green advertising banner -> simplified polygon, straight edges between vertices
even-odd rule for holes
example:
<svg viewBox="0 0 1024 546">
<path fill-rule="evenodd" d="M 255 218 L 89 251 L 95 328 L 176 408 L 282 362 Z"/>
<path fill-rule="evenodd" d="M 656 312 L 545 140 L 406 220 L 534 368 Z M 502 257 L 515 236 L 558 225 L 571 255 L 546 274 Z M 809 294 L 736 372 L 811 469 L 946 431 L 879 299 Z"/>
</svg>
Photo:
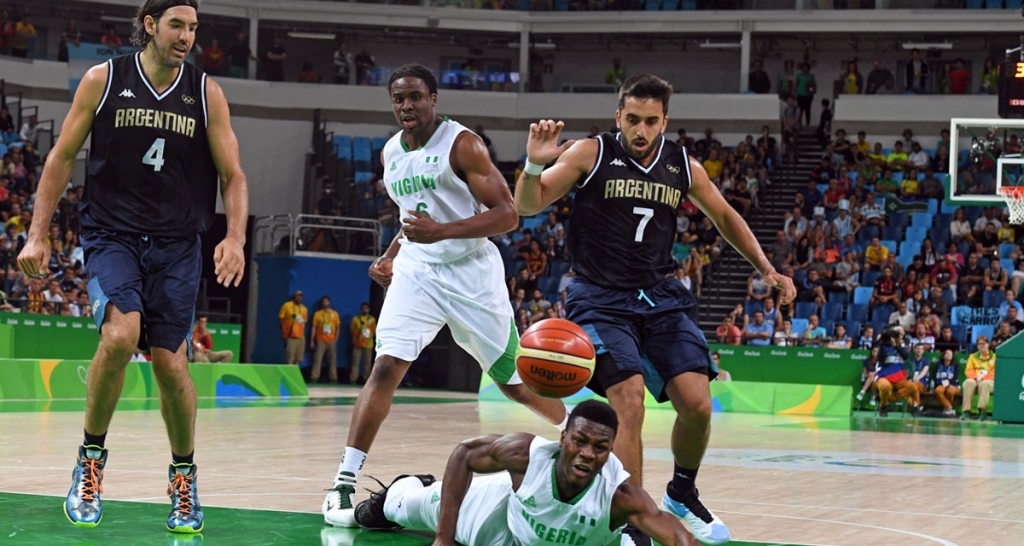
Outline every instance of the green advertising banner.
<svg viewBox="0 0 1024 546">
<path fill-rule="evenodd" d="M 1002 403 L 998 404 L 991 403 L 994 419 L 999 421 L 1017 423 L 1024 423 L 1024 333 L 1020 333 L 1005 342 L 996 349 L 996 377 L 994 387 L 994 398 L 998 398 Z"/>
<path fill-rule="evenodd" d="M 90 318 L 82 318 L 21 313 L 0 313 L 0 325 L 6 325 L 13 329 L 10 345 L 10 354 L 4 352 L 4 334 L 0 329 L 0 357 L 38 359 L 83 360 L 91 360 L 98 344 L 98 334 L 94 320 Z M 241 344 L 241 324 L 208 323 L 215 350 L 231 350 L 235 356 L 233 362 L 238 362 Z"/>
<path fill-rule="evenodd" d="M 219 398 L 234 397 L 278 397 L 309 396 L 298 366 L 247 364 L 216 364 L 190 363 L 189 369 L 199 397 Z M 24 360 L 0 359 L 0 400 L 16 400 L 81 399 L 86 397 L 86 383 L 90 361 L 84 360 Z M 128 364 L 121 399 L 141 399 L 157 397 L 157 388 L 153 375 L 151 362 L 141 362 Z"/>
</svg>

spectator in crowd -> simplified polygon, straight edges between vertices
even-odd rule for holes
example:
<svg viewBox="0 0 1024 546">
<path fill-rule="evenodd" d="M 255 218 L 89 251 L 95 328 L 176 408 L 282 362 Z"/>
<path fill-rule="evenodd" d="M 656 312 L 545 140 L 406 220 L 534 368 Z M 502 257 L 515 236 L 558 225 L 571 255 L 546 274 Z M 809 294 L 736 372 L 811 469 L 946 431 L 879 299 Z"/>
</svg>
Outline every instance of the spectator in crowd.
<svg viewBox="0 0 1024 546">
<path fill-rule="evenodd" d="M 939 179 L 934 176 L 934 170 L 930 164 L 924 168 L 924 177 L 918 183 L 918 193 L 919 197 L 931 199 L 941 199 L 944 194 L 942 183 Z"/>
<path fill-rule="evenodd" d="M 219 43 L 217 39 L 212 39 L 210 46 L 204 49 L 203 54 L 203 68 L 206 73 L 212 75 L 220 75 L 223 71 L 226 56 L 224 51 L 219 48 Z"/>
<path fill-rule="evenodd" d="M 911 145 L 911 152 L 908 156 L 907 160 L 910 167 L 922 170 L 930 166 L 931 160 L 927 153 L 923 151 L 919 143 L 915 141 Z"/>
<path fill-rule="evenodd" d="M 980 236 L 984 231 L 988 224 L 993 224 L 997 232 L 1001 227 L 1001 222 L 997 216 L 999 208 L 993 207 L 991 208 L 986 208 L 983 215 L 978 218 L 973 227 L 973 232 L 976 237 Z"/>
<path fill-rule="evenodd" d="M 772 327 L 773 331 L 777 329 L 779 324 L 779 317 L 780 317 L 778 308 L 775 304 L 774 298 L 769 297 L 764 300 L 764 308 L 762 311 L 765 322 Z"/>
<path fill-rule="evenodd" d="M 923 303 L 924 306 L 928 306 L 932 311 L 940 320 L 944 321 L 948 320 L 949 304 L 943 297 L 943 288 L 940 286 L 935 286 L 929 290 L 928 298 Z"/>
<path fill-rule="evenodd" d="M 942 327 L 941 334 L 936 338 L 935 345 L 935 350 L 941 352 L 946 350 L 950 350 L 954 352 L 959 352 L 960 348 L 960 343 L 953 335 L 952 327 L 948 325 Z"/>
<path fill-rule="evenodd" d="M 308 60 L 305 60 L 301 66 L 296 81 L 300 83 L 319 83 L 323 80 L 318 71 L 315 70 L 312 63 Z"/>
<path fill-rule="evenodd" d="M 781 118 L 782 132 L 782 139 L 786 154 L 790 164 L 796 164 L 798 147 L 796 137 L 801 132 L 802 126 L 802 117 L 795 98 L 791 95 L 786 97 L 786 105 L 783 110 Z"/>
<path fill-rule="evenodd" d="M 966 242 L 970 243 L 974 243 L 974 237 L 970 223 L 966 220 L 964 207 L 959 207 L 954 213 L 953 219 L 950 223 L 950 240 L 954 243 Z"/>
<path fill-rule="evenodd" d="M 724 164 L 720 159 L 718 150 L 712 149 L 709 153 L 708 159 L 703 162 L 703 165 L 709 177 L 712 181 L 721 182 L 720 178 Z"/>
<path fill-rule="evenodd" d="M 943 411 L 942 415 L 945 417 L 953 417 L 957 414 L 951 405 L 956 395 L 960 393 L 958 368 L 954 356 L 954 350 L 950 349 L 943 349 L 941 355 L 940 359 L 936 364 L 935 378 L 933 383 L 934 389 L 934 393 L 939 400 L 943 407 Z"/>
<path fill-rule="evenodd" d="M 771 81 L 767 73 L 763 70 L 762 61 L 755 60 L 748 76 L 748 90 L 757 94 L 768 94 L 771 90 Z"/>
<path fill-rule="evenodd" d="M 526 261 L 527 267 L 532 275 L 539 276 L 543 276 L 547 269 L 547 256 L 542 250 L 538 241 L 533 238 L 528 249 L 524 249 L 524 252 L 517 255 Z"/>
<path fill-rule="evenodd" d="M 886 224 L 886 220 L 884 208 L 881 203 L 877 203 L 875 193 L 868 191 L 865 198 L 864 205 L 861 206 L 860 213 L 862 220 L 862 224 L 875 228 L 876 234 L 880 228 L 884 228 Z"/>
<path fill-rule="evenodd" d="M 373 365 L 373 355 L 377 324 L 375 317 L 370 314 L 370 307 L 368 303 L 362 303 L 360 310 L 360 314 L 354 317 L 350 325 L 350 331 L 353 349 L 349 380 L 350 384 L 363 383 L 370 377 Z"/>
<path fill-rule="evenodd" d="M 873 63 L 873 68 L 867 78 L 865 94 L 875 94 L 890 81 L 893 80 L 892 73 L 887 69 L 882 67 L 881 59 L 875 59 Z"/>
<path fill-rule="evenodd" d="M 886 164 L 888 169 L 895 172 L 901 172 L 910 166 L 909 161 L 909 155 L 904 150 L 902 141 L 896 141 L 894 145 L 894 150 L 886 158 Z"/>
<path fill-rule="evenodd" d="M 893 253 L 889 253 L 886 259 L 885 265 L 889 267 L 892 271 L 893 277 L 900 284 L 905 278 L 904 266 L 896 261 L 896 255 Z"/>
<path fill-rule="evenodd" d="M 919 393 L 923 394 L 927 392 L 931 383 L 930 376 L 930 359 L 924 356 L 926 349 L 926 345 L 922 344 L 917 344 L 912 347 L 913 352 L 911 356 L 910 363 L 913 367 L 913 375 L 912 380 Z"/>
<path fill-rule="evenodd" d="M 15 32 L 15 23 L 10 17 L 8 10 L 4 10 L 0 11 L 0 54 L 5 55 L 10 54 L 11 45 Z"/>
<path fill-rule="evenodd" d="M 1000 304 L 999 311 L 999 315 L 1000 319 L 1005 319 L 1008 315 L 1008 310 L 1011 308 L 1015 309 L 1018 317 L 1024 317 L 1024 308 L 1019 301 L 1017 301 L 1015 297 L 1016 293 L 1012 290 L 1005 290 L 1005 300 Z"/>
<path fill-rule="evenodd" d="M 970 80 L 970 73 L 966 69 L 963 59 L 957 59 L 955 63 L 955 68 L 948 74 L 949 84 L 949 94 L 956 95 L 964 95 L 968 93 Z"/>
<path fill-rule="evenodd" d="M 804 125 L 809 125 L 811 118 L 811 109 L 816 91 L 816 83 L 815 76 L 810 73 L 810 65 L 807 61 L 799 66 L 800 72 L 796 76 L 795 80 L 796 88 L 796 98 L 801 114 L 805 119 Z"/>
<path fill-rule="evenodd" d="M 302 290 L 297 290 L 291 299 L 285 302 L 279 310 L 279 321 L 284 342 L 286 363 L 290 365 L 299 365 L 304 357 L 305 346 L 304 342 L 305 336 L 305 325 L 308 320 L 308 308 L 303 305 L 303 294 Z"/>
<path fill-rule="evenodd" d="M 117 34 L 114 26 L 110 25 L 107 30 L 107 33 L 101 37 L 101 44 L 118 52 L 122 46 L 122 41 Z"/>
<path fill-rule="evenodd" d="M 913 331 L 916 324 L 916 317 L 908 310 L 906 302 L 901 301 L 897 302 L 890 302 L 895 304 L 896 308 L 890 315 L 888 319 L 888 324 L 900 326 L 905 331 Z M 876 292 L 879 287 L 876 283 Z"/>
<path fill-rule="evenodd" d="M 941 294 L 943 290 L 950 290 L 952 294 L 956 294 L 957 272 L 955 265 L 955 257 L 952 255 L 947 255 L 945 260 L 938 263 L 933 269 L 931 273 L 931 283 L 934 290 L 938 289 L 938 293 Z M 933 309 L 938 313 L 937 309 L 933 304 Z"/>
<path fill-rule="evenodd" d="M 991 259 L 984 280 L 985 290 L 994 290 L 1005 291 L 1008 285 L 1008 276 L 1006 271 L 1001 267 L 1001 263 L 997 256 Z"/>
<path fill-rule="evenodd" d="M 980 234 L 976 236 L 976 252 L 980 255 L 989 258 L 998 258 L 998 252 L 999 240 L 997 234 L 997 227 L 995 222 L 991 222 L 985 225 L 984 229 Z"/>
<path fill-rule="evenodd" d="M 93 315 L 92 308 L 87 291 L 83 290 L 78 292 L 73 303 L 69 304 L 69 308 L 70 316 L 77 317 L 92 317 Z"/>
<path fill-rule="evenodd" d="M 29 41 L 37 38 L 37 32 L 28 15 L 24 15 L 21 21 L 15 25 L 13 38 L 11 42 L 11 55 L 15 57 L 28 58 L 28 53 Z"/>
<path fill-rule="evenodd" d="M 544 318 L 545 313 L 552 305 L 549 301 L 545 299 L 543 294 L 538 288 L 533 291 L 533 298 L 527 303 L 527 307 L 530 313 L 531 324 Z"/>
<path fill-rule="evenodd" d="M 19 133 L 19 141 L 25 143 L 31 143 L 35 146 L 38 142 L 38 121 L 36 116 L 32 114 L 23 125 Z"/>
<path fill-rule="evenodd" d="M 808 319 L 808 325 L 802 336 L 803 345 L 818 345 L 826 341 L 827 341 L 827 331 L 820 325 L 818 315 L 812 314 Z"/>
<path fill-rule="evenodd" d="M 6 104 L 0 104 L 0 138 L 6 133 L 14 132 L 15 124 L 13 119 Z"/>
<path fill-rule="evenodd" d="M 688 136 L 685 128 L 680 128 L 677 133 L 678 134 L 677 143 L 688 148 L 688 150 L 693 150 L 695 143 L 694 139 Z M 592 126 L 589 138 L 595 138 L 600 133 L 598 126 Z"/>
<path fill-rule="evenodd" d="M 605 79 L 605 83 L 613 85 L 617 88 L 620 87 L 626 78 L 626 69 L 622 66 L 620 57 L 615 57 L 613 60 L 613 66 L 606 72 Z"/>
<path fill-rule="evenodd" d="M 870 343 L 866 346 L 858 347 L 863 349 L 865 348 L 870 349 L 869 356 L 862 361 L 862 388 L 856 396 L 859 405 L 863 400 L 867 392 L 874 384 L 876 378 L 875 373 L 877 367 L 879 355 L 879 347 L 876 346 L 872 347 Z M 877 398 L 873 393 L 870 402 L 870 406 L 874 408 L 877 404 Z M 861 337 L 862 343 L 865 338 Z"/>
<path fill-rule="evenodd" d="M 43 279 L 36 278 L 28 280 L 28 289 L 24 296 L 27 301 L 27 312 L 35 314 L 49 314 L 43 287 L 44 286 Z"/>
<path fill-rule="evenodd" d="M 773 345 L 780 346 L 795 346 L 799 344 L 799 334 L 798 334 L 792 330 L 792 321 L 788 318 L 784 318 L 782 321 L 782 326 L 775 329 L 772 338 Z"/>
<path fill-rule="evenodd" d="M 879 362 L 876 366 L 876 386 L 880 400 L 879 417 L 888 417 L 888 405 L 891 400 L 899 400 L 905 398 L 911 401 L 916 412 L 920 407 L 920 393 L 912 381 L 907 376 L 903 361 L 910 357 L 902 345 L 904 334 L 900 329 L 894 332 L 883 332 L 879 345 Z"/>
<path fill-rule="evenodd" d="M 716 367 L 719 371 L 719 374 L 716 380 L 721 381 L 732 381 L 730 373 L 721 368 L 720 363 L 720 357 L 719 352 L 715 351 L 711 353 L 711 357 Z"/>
<path fill-rule="evenodd" d="M 837 323 L 834 328 L 834 333 L 826 347 L 833 349 L 850 349 L 852 345 L 852 340 L 847 334 L 845 325 L 841 323 Z"/>
<path fill-rule="evenodd" d="M 866 325 L 862 327 L 862 332 L 857 342 L 857 349 L 870 349 L 875 346 L 874 339 L 874 328 L 870 325 Z"/>
<path fill-rule="evenodd" d="M 522 288 L 518 288 L 514 290 L 514 295 L 511 299 L 511 304 L 514 312 L 518 312 L 520 308 L 521 309 L 527 309 L 527 301 L 525 298 L 525 290 Z M 515 281 L 515 276 L 511 280 Z"/>
<path fill-rule="evenodd" d="M 983 289 L 985 277 L 985 270 L 978 264 L 978 253 L 971 253 L 968 257 L 968 263 L 960 270 L 958 286 L 959 287 L 958 300 L 973 307 L 980 307 L 982 300 Z"/>
<path fill-rule="evenodd" d="M 988 338 L 983 335 L 978 337 L 977 344 L 978 352 L 970 355 L 965 369 L 966 380 L 963 385 L 963 404 L 960 419 L 966 420 L 974 417 L 971 410 L 975 391 L 977 391 L 979 396 L 977 407 L 978 411 L 978 420 L 987 420 L 987 408 L 990 396 L 994 387 L 996 359 L 995 353 L 990 351 Z"/>
<path fill-rule="evenodd" d="M 771 299 L 771 289 L 764 281 L 762 274 L 755 269 L 748 278 L 747 284 L 748 288 L 746 301 L 763 301 Z"/>
<path fill-rule="evenodd" d="M 43 292 L 44 300 L 47 302 L 44 313 L 54 315 L 64 315 L 68 314 L 67 301 L 63 292 L 60 288 L 59 281 L 52 279 L 47 284 L 48 288 Z"/>
<path fill-rule="evenodd" d="M 1007 316 L 1005 322 L 1009 324 L 1012 335 L 1024 331 L 1024 322 L 1020 321 L 1020 316 L 1015 308 L 1010 307 L 1007 312 Z"/>
<path fill-rule="evenodd" d="M 825 281 L 821 278 L 817 269 L 810 269 L 806 277 L 797 283 L 796 287 L 798 291 L 796 301 L 801 302 L 813 302 L 819 307 L 826 301 L 825 290 Z M 807 242 L 806 237 L 800 242 Z"/>
<path fill-rule="evenodd" d="M 310 348 L 313 352 L 313 356 L 310 379 L 311 383 L 318 383 L 320 379 L 322 361 L 325 355 L 327 356 L 329 381 L 333 384 L 338 380 L 336 356 L 337 343 L 340 329 L 340 318 L 337 312 L 330 307 L 331 303 L 330 297 L 325 295 L 320 300 L 320 309 L 315 312 L 312 319 Z M 369 306 L 365 304 L 359 317 L 353 318 L 354 322 L 365 317 L 373 318 L 369 315 Z M 357 338 L 353 335 L 353 347 L 356 347 Z M 353 357 L 353 368 L 357 367 L 358 363 Z M 363 334 L 361 326 L 359 336 Z"/>
<path fill-rule="evenodd" d="M 735 345 L 740 345 L 742 337 L 742 332 L 735 324 L 732 315 L 727 315 L 723 320 L 722 324 L 716 329 L 716 335 L 720 344 Z"/>
<path fill-rule="evenodd" d="M 876 236 L 872 238 L 870 246 L 865 251 L 865 271 L 877 271 L 882 270 L 888 260 L 889 254 L 888 248 L 880 244 L 880 238 Z"/>
<path fill-rule="evenodd" d="M 854 61 L 850 61 L 847 65 L 847 69 L 842 78 L 841 91 L 842 94 L 861 94 L 865 89 L 862 75 L 860 74 Z"/>
<path fill-rule="evenodd" d="M 287 57 L 287 53 L 282 43 L 279 35 L 275 35 L 271 44 L 264 55 L 266 80 L 279 82 L 284 81 L 284 68 L 283 64 Z"/>
<path fill-rule="evenodd" d="M 823 156 L 819 164 L 814 167 L 811 172 L 807 188 L 802 190 L 798 195 L 804 194 L 809 191 L 817 191 L 817 184 L 827 184 L 838 175 L 833 167 L 829 156 Z M 805 200 L 808 196 L 804 195 Z M 811 207 L 815 206 L 812 203 Z"/>
<path fill-rule="evenodd" d="M 906 64 L 905 75 L 905 88 L 908 92 L 921 94 L 926 92 L 929 76 L 929 68 L 927 62 L 921 59 L 920 51 L 915 47 L 911 52 L 912 59 Z"/>
<path fill-rule="evenodd" d="M 231 78 L 245 79 L 248 74 L 248 65 L 249 61 L 257 61 L 250 48 L 245 33 L 239 32 L 234 43 L 230 47 L 228 51 L 230 74 Z"/>
<path fill-rule="evenodd" d="M 700 243 L 707 246 L 711 254 L 712 259 L 716 259 L 721 251 L 722 242 L 720 234 L 709 217 L 705 216 L 702 221 L 702 225 L 698 230 L 698 239 Z"/>
<path fill-rule="evenodd" d="M 940 317 L 934 313 L 932 309 L 925 300 L 922 299 L 920 310 L 917 314 L 917 325 L 924 326 L 929 335 L 936 337 L 940 336 L 942 321 Z"/>
<path fill-rule="evenodd" d="M 833 112 L 830 101 L 827 99 L 822 99 L 821 104 L 822 109 L 821 110 L 819 120 L 819 125 L 815 135 L 818 140 L 821 144 L 825 144 L 828 140 L 828 136 L 831 132 L 831 125 L 833 117 Z"/>
<path fill-rule="evenodd" d="M 995 350 L 1003 343 L 1011 338 L 1015 334 L 1011 331 L 1009 322 L 1004 321 L 999 323 L 991 341 L 991 349 Z"/>
<path fill-rule="evenodd" d="M 744 333 L 747 345 L 760 346 L 765 346 L 769 345 L 774 331 L 773 327 L 764 320 L 764 313 L 760 310 L 755 311 L 753 321 L 747 327 Z"/>
<path fill-rule="evenodd" d="M 519 276 L 517 280 L 517 286 L 525 291 L 526 293 L 531 294 L 538 284 L 537 276 L 533 274 L 526 268 L 522 268 L 519 273 Z"/>
<path fill-rule="evenodd" d="M 519 336 L 522 336 L 531 324 L 530 319 L 529 312 L 526 308 L 522 308 L 517 311 L 516 316 L 516 326 Z"/>
<path fill-rule="evenodd" d="M 981 82 L 979 90 L 979 94 L 986 94 L 993 95 L 998 93 L 998 88 L 999 68 L 991 56 L 985 59 L 984 64 L 981 70 Z"/>
<path fill-rule="evenodd" d="M 925 325 L 915 321 L 915 324 L 909 329 L 915 333 L 908 339 L 911 347 L 923 346 L 925 351 L 932 351 L 935 344 L 935 338 Z"/>
<path fill-rule="evenodd" d="M 198 316 L 192 332 L 192 362 L 230 363 L 234 357 L 233 352 L 229 350 L 213 351 L 214 343 L 207 324 L 208 317 L 203 314 L 198 315 Z"/>
<path fill-rule="evenodd" d="M 76 23 L 74 19 L 69 19 L 66 28 L 62 33 L 58 51 L 58 62 L 68 62 L 69 58 L 69 47 L 80 47 L 81 37 L 80 31 L 76 28 Z"/>
<path fill-rule="evenodd" d="M 347 85 L 351 83 L 350 81 L 354 66 L 354 56 L 348 50 L 347 43 L 341 42 L 338 48 L 333 55 L 333 63 L 335 68 L 334 81 L 335 84 Z"/>
<path fill-rule="evenodd" d="M 354 59 L 356 69 L 357 85 L 370 85 L 369 77 L 370 73 L 375 68 L 375 60 L 366 47 L 363 47 L 358 55 L 356 55 Z"/>
</svg>

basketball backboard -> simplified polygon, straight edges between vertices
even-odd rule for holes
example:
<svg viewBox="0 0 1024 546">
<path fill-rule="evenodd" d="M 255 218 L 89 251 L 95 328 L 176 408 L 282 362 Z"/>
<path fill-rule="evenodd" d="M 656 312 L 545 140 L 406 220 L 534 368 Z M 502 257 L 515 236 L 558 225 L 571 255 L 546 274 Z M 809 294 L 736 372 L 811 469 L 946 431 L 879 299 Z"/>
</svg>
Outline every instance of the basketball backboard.
<svg viewBox="0 0 1024 546">
<path fill-rule="evenodd" d="M 947 196 L 946 203 L 952 205 L 1005 206 L 1005 199 L 997 189 L 1003 186 L 1023 185 L 1024 159 L 1020 149 L 1024 144 L 1024 120 L 1014 119 L 985 119 L 953 118 L 950 123 L 949 178 L 946 190 Z"/>
</svg>

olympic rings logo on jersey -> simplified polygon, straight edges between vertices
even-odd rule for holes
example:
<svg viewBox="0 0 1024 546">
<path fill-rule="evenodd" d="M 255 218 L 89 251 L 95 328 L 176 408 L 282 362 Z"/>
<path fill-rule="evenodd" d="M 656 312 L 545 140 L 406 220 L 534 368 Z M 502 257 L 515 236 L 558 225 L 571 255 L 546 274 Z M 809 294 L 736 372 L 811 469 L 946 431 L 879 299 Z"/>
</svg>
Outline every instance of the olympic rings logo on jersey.
<svg viewBox="0 0 1024 546">
<path fill-rule="evenodd" d="M 182 97 L 181 97 L 183 101 L 184 102 L 189 105 L 194 105 L 196 101 L 194 97 L 190 96 L 182 95 Z"/>
</svg>

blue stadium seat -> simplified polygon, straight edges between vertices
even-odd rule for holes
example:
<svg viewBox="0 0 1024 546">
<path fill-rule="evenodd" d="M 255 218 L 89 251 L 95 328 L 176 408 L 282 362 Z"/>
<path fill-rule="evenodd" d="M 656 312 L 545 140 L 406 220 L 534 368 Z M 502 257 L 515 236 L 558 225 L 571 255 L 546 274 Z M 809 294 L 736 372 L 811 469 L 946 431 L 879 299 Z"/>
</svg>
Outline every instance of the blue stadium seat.
<svg viewBox="0 0 1024 546">
<path fill-rule="evenodd" d="M 794 282 L 797 286 L 799 291 L 799 286 L 802 281 L 807 278 L 807 269 L 799 269 L 794 272 L 793 279 Z"/>
<path fill-rule="evenodd" d="M 1005 298 L 1005 292 L 1000 290 L 986 290 L 983 294 L 983 306 L 988 308 L 999 307 Z"/>
<path fill-rule="evenodd" d="M 890 254 L 897 254 L 897 244 L 896 240 L 882 239 L 880 242 L 882 246 L 886 247 Z"/>
<path fill-rule="evenodd" d="M 745 306 L 744 311 L 746 315 L 753 316 L 754 312 L 759 311 L 763 311 L 764 307 L 763 301 L 753 300 L 745 302 Z"/>
<path fill-rule="evenodd" d="M 920 253 L 922 244 L 919 240 L 911 240 L 908 232 L 908 239 L 900 244 L 899 257 L 908 257 L 912 259 L 912 257 Z"/>
<path fill-rule="evenodd" d="M 876 306 L 872 311 L 871 317 L 873 322 L 888 322 L 890 316 L 894 311 L 894 306 L 887 304 L 882 304 Z"/>
<path fill-rule="evenodd" d="M 904 254 L 900 253 L 897 257 L 895 262 L 903 266 L 905 270 L 912 265 L 914 254 Z M 906 243 L 900 243 L 904 245 L 908 243 Z"/>
<path fill-rule="evenodd" d="M 858 321 L 847 321 L 843 323 L 847 329 L 847 335 L 854 340 L 854 347 L 856 346 L 856 342 L 859 338 L 861 334 L 862 323 Z"/>
<path fill-rule="evenodd" d="M 961 347 L 966 346 L 968 338 L 968 331 L 966 326 L 960 325 L 951 326 L 951 328 L 953 337 L 960 343 Z"/>
<path fill-rule="evenodd" d="M 1010 256 L 1013 253 L 1017 251 L 1017 246 L 1012 243 L 1004 243 L 1000 245 L 998 250 L 999 256 L 1006 258 Z M 1013 268 L 1010 268 L 1010 271 L 1013 271 Z"/>
<path fill-rule="evenodd" d="M 973 347 L 977 342 L 978 338 L 983 335 L 987 337 L 991 343 L 991 341 L 994 331 L 994 327 L 989 325 L 976 325 L 971 327 L 971 339 L 972 351 L 974 350 Z"/>
<path fill-rule="evenodd" d="M 888 325 L 887 321 L 871 321 L 867 324 L 873 327 L 875 336 L 882 332 Z"/>
<path fill-rule="evenodd" d="M 558 261 L 551 264 L 551 276 L 561 279 L 560 278 L 565 275 L 565 273 L 569 271 L 571 263 L 562 261 Z"/>
<path fill-rule="evenodd" d="M 942 299 L 947 302 L 947 306 L 953 306 L 955 302 L 954 296 L 955 296 L 952 290 L 944 290 L 942 294 Z"/>
<path fill-rule="evenodd" d="M 358 171 L 372 171 L 373 166 L 372 162 L 371 139 L 367 137 L 353 137 L 352 144 L 353 149 L 352 154 L 355 169 Z"/>
<path fill-rule="evenodd" d="M 934 217 L 938 212 L 939 204 L 939 200 L 934 198 L 930 198 L 927 202 L 928 206 L 928 213 Z M 926 176 L 922 172 L 919 176 L 919 180 L 921 180 Z"/>
<path fill-rule="evenodd" d="M 886 226 L 882 232 L 882 238 L 888 240 L 903 240 L 903 227 L 899 226 Z"/>
<path fill-rule="evenodd" d="M 896 226 L 903 228 L 907 227 L 909 222 L 909 218 L 907 213 L 903 213 L 895 212 L 887 216 L 887 225 Z"/>
<path fill-rule="evenodd" d="M 1021 10 L 1022 6 L 1022 0 L 1005 0 L 1006 9 L 1015 10 Z"/>
<path fill-rule="evenodd" d="M 894 149 L 892 148 L 883 148 L 882 153 L 883 154 L 886 156 L 890 155 L 890 154 L 894 153 Z"/>
<path fill-rule="evenodd" d="M 819 324 L 825 331 L 829 336 L 834 332 L 834 328 L 837 321 L 829 320 L 822 320 Z"/>
<path fill-rule="evenodd" d="M 554 0 L 554 11 L 569 11 L 570 6 L 571 2 L 570 0 Z"/>
<path fill-rule="evenodd" d="M 958 305 L 960 306 L 951 307 L 950 310 L 950 322 L 949 320 L 951 326 L 956 326 L 960 325 L 962 315 L 963 316 L 969 316 L 971 312 L 971 308 L 965 305 Z"/>
<path fill-rule="evenodd" d="M 964 207 L 965 211 L 965 219 L 973 226 L 976 222 L 982 215 L 984 211 L 985 207 L 979 206 L 969 205 Z"/>
<path fill-rule="evenodd" d="M 817 304 L 814 302 L 797 302 L 795 309 L 795 317 L 805 319 L 816 313 L 817 313 Z"/>
<path fill-rule="evenodd" d="M 967 242 L 962 242 L 957 245 L 958 253 L 962 255 L 966 258 L 973 250 L 973 248 L 971 244 Z"/>
<path fill-rule="evenodd" d="M 530 0 L 518 0 L 518 10 L 521 11 L 529 11 L 530 7 Z"/>
<path fill-rule="evenodd" d="M 372 162 L 374 170 L 377 171 L 381 170 L 381 154 L 383 149 L 386 144 L 388 139 L 379 137 L 371 139 L 371 148 Z"/>
<path fill-rule="evenodd" d="M 792 331 L 798 335 L 798 336 L 802 336 L 808 327 L 808 320 L 805 318 L 794 318 L 791 320 L 792 326 Z"/>
<path fill-rule="evenodd" d="M 675 11 L 679 10 L 680 0 L 663 0 L 662 5 L 662 11 Z"/>
<path fill-rule="evenodd" d="M 940 205 L 940 212 L 946 214 L 953 214 L 961 206 L 956 203 L 948 203 L 944 200 Z"/>
<path fill-rule="evenodd" d="M 357 184 L 362 184 L 366 183 L 373 178 L 373 173 L 366 171 L 357 171 L 354 176 L 354 182 Z"/>
<path fill-rule="evenodd" d="M 335 152 L 339 159 L 343 159 L 352 160 L 352 137 L 341 135 L 334 135 L 334 144 Z"/>
<path fill-rule="evenodd" d="M 864 322 L 868 321 L 869 317 L 869 306 L 866 304 L 850 304 L 846 310 L 847 320 L 851 321 Z"/>
<path fill-rule="evenodd" d="M 539 277 L 537 280 L 537 288 L 544 294 L 548 294 L 557 292 L 559 279 L 554 277 Z M 526 296 L 530 298 L 530 295 Z"/>
<path fill-rule="evenodd" d="M 850 301 L 850 293 L 845 291 L 841 292 L 832 292 L 828 293 L 828 303 L 848 304 Z"/>
<path fill-rule="evenodd" d="M 986 0 L 986 5 L 987 9 L 1002 9 L 1003 0 Z"/>
<path fill-rule="evenodd" d="M 854 289 L 854 294 L 853 303 L 856 305 L 864 305 L 866 311 L 866 306 L 868 305 L 873 294 L 873 287 L 862 286 Z"/>
<path fill-rule="evenodd" d="M 821 315 L 821 319 L 831 321 L 841 321 L 843 317 L 842 317 L 844 305 L 840 303 L 826 303 L 822 306 Z"/>
<path fill-rule="evenodd" d="M 660 10 L 661 6 L 661 0 L 645 0 L 644 5 L 646 11 L 656 11 Z"/>
<path fill-rule="evenodd" d="M 864 271 L 862 274 L 862 283 L 864 287 L 874 287 L 877 281 L 881 276 L 881 272 L 877 271 Z"/>
<path fill-rule="evenodd" d="M 681 6 L 683 10 L 696 10 L 696 0 L 682 0 Z"/>
<path fill-rule="evenodd" d="M 2 142 L 0 142 L 0 158 L 7 154 L 8 150 L 9 150 L 7 146 Z"/>
<path fill-rule="evenodd" d="M 930 229 L 932 225 L 933 221 L 932 215 L 927 213 L 922 212 L 918 212 L 912 215 L 911 222 L 911 226 L 917 228 L 921 228 Z"/>
<path fill-rule="evenodd" d="M 908 227 L 906 232 L 905 241 L 920 242 L 927 238 L 929 231 L 933 228 L 927 227 Z"/>
<path fill-rule="evenodd" d="M 1014 270 L 1014 263 L 1012 259 L 1008 258 L 1001 258 L 1000 263 L 1003 269 L 1007 270 L 1009 276 Z"/>
<path fill-rule="evenodd" d="M 944 225 L 948 227 L 951 222 L 953 218 L 953 213 L 946 213 L 945 212 L 934 215 L 934 223 L 935 227 L 940 227 Z"/>
<path fill-rule="evenodd" d="M 898 183 L 902 183 L 904 179 L 904 173 L 901 171 L 895 171 L 893 174 L 893 180 Z"/>
</svg>

